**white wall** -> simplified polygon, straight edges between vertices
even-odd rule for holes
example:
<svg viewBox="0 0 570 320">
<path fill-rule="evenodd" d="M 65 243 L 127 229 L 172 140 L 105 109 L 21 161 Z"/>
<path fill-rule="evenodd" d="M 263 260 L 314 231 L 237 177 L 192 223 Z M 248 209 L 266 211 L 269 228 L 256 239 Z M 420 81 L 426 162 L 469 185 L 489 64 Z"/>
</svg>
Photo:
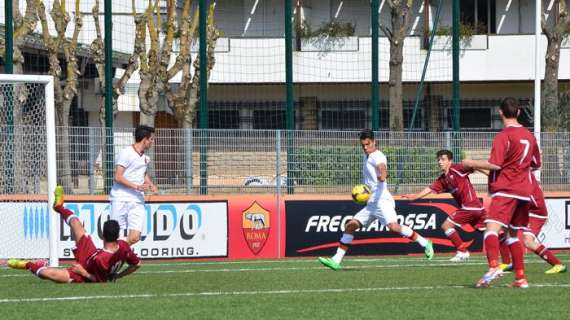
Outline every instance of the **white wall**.
<svg viewBox="0 0 570 320">
<path fill-rule="evenodd" d="M 529 49 L 534 47 L 534 35 L 506 35 L 504 36 L 474 36 L 472 43 L 488 43 L 488 49 L 482 48 L 462 50 L 460 57 L 461 81 L 483 81 L 528 80 L 534 78 L 534 51 Z M 216 53 L 216 61 L 210 81 L 214 83 L 277 83 L 285 81 L 284 58 L 284 39 L 230 39 L 231 50 L 226 53 Z M 348 41 L 358 41 L 358 51 L 307 52 L 294 52 L 294 82 L 367 82 L 371 80 L 370 67 L 370 38 L 363 37 Z M 420 49 L 420 37 L 410 37 L 405 39 L 403 81 L 416 81 L 420 78 L 426 52 Z M 450 81 L 452 73 L 451 64 L 451 52 L 447 50 L 432 51 L 427 80 L 436 81 Z M 383 37 L 380 41 L 380 81 L 388 81 L 388 72 L 389 44 Z M 561 51 L 559 79 L 570 79 L 570 40 Z M 543 52 L 540 56 L 542 62 L 546 47 L 546 38 L 542 37 Z"/>
</svg>

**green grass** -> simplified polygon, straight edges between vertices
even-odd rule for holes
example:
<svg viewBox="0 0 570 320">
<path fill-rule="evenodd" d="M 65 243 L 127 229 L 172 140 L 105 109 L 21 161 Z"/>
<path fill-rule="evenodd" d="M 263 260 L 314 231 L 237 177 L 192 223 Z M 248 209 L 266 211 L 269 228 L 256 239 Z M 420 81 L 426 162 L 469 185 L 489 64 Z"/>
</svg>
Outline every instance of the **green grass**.
<svg viewBox="0 0 570 320">
<path fill-rule="evenodd" d="M 531 287 L 527 289 L 512 289 L 504 287 L 514 279 L 509 273 L 488 289 L 474 289 L 473 285 L 487 268 L 482 256 L 473 257 L 467 264 L 450 264 L 447 257 L 437 257 L 429 262 L 419 257 L 404 257 L 346 258 L 343 270 L 335 272 L 324 268 L 314 259 L 299 259 L 223 262 L 168 262 L 146 263 L 140 271 L 115 283 L 63 285 L 40 280 L 26 271 L 0 269 L 0 313 L 3 319 L 19 318 L 24 319 L 113 319 L 388 319 L 552 319 L 566 316 L 570 274 L 544 275 L 549 265 L 527 254 L 527 273 Z M 565 262 L 569 255 L 559 255 Z"/>
</svg>

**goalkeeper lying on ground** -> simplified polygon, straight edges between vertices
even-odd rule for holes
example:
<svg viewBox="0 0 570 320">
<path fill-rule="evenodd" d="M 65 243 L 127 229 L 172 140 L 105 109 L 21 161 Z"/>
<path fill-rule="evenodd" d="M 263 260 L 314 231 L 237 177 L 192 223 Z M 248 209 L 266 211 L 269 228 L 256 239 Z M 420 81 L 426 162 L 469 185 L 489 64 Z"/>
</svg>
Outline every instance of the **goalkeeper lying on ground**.
<svg viewBox="0 0 570 320">
<path fill-rule="evenodd" d="M 105 282 L 112 281 L 125 276 L 137 270 L 140 266 L 140 259 L 125 241 L 118 240 L 120 229 L 118 222 L 114 220 L 107 220 L 103 226 L 103 236 L 104 244 L 102 249 L 97 249 L 89 235 L 85 231 L 79 218 L 63 206 L 63 187 L 57 186 L 55 194 L 54 210 L 58 212 L 70 227 L 77 246 L 73 251 L 77 263 L 67 269 L 54 268 L 48 267 L 46 260 L 34 261 L 27 261 L 14 259 L 8 260 L 8 266 L 15 269 L 27 269 L 40 278 L 60 283 Z M 125 261 L 130 266 L 118 273 Z"/>
</svg>

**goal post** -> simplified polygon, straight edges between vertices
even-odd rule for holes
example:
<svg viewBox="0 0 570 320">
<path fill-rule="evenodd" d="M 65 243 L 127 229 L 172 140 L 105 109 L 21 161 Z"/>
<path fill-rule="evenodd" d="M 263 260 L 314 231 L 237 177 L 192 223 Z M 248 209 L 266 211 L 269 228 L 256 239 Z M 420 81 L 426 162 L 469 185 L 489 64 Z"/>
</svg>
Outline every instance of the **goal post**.
<svg viewBox="0 0 570 320">
<path fill-rule="evenodd" d="M 3 137 L 1 143 L 0 167 L 9 169 L 0 171 L 0 259 L 19 258 L 26 259 L 49 258 L 49 266 L 59 266 L 58 254 L 59 215 L 50 207 L 54 200 L 54 192 L 57 182 L 56 155 L 56 133 L 53 77 L 44 75 L 22 75 L 0 74 L 0 128 Z"/>
</svg>

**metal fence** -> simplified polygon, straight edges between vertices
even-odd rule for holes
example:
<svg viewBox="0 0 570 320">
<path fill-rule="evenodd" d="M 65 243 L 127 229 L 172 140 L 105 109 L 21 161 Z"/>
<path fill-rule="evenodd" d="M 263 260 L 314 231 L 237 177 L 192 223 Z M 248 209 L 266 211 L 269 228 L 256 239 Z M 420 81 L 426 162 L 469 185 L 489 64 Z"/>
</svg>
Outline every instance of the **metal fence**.
<svg viewBox="0 0 570 320">
<path fill-rule="evenodd" d="M 213 130 L 156 129 L 156 145 L 150 150 L 151 164 L 151 175 L 158 186 L 161 194 L 209 194 L 274 193 L 317 194 L 343 194 L 348 192 L 352 186 L 360 181 L 362 154 L 359 144 L 357 131 L 293 131 L 271 130 Z M 449 132 L 428 133 L 424 132 L 400 133 L 378 132 L 377 143 L 388 159 L 389 183 L 392 192 L 397 193 L 417 191 L 429 184 L 439 175 L 435 154 L 437 150 L 445 148 L 455 151 L 457 161 L 464 158 L 487 159 L 495 132 L 462 132 L 455 135 Z M 58 166 L 68 161 L 71 165 L 68 173 L 58 169 L 58 179 L 67 174 L 71 176 L 73 194 L 104 194 L 105 167 L 112 168 L 112 164 L 105 163 L 104 149 L 104 128 L 71 127 L 58 129 Z M 545 191 L 568 191 L 570 184 L 570 133 L 543 133 L 541 139 L 543 156 L 542 183 Z M 133 129 L 113 129 L 115 155 L 123 148 L 130 146 L 133 142 Z M 478 191 L 486 191 L 486 177 L 475 173 L 471 178 Z M 61 146 L 66 129 L 69 136 L 69 147 Z M 29 181 L 44 182 L 40 179 L 30 177 Z"/>
</svg>

